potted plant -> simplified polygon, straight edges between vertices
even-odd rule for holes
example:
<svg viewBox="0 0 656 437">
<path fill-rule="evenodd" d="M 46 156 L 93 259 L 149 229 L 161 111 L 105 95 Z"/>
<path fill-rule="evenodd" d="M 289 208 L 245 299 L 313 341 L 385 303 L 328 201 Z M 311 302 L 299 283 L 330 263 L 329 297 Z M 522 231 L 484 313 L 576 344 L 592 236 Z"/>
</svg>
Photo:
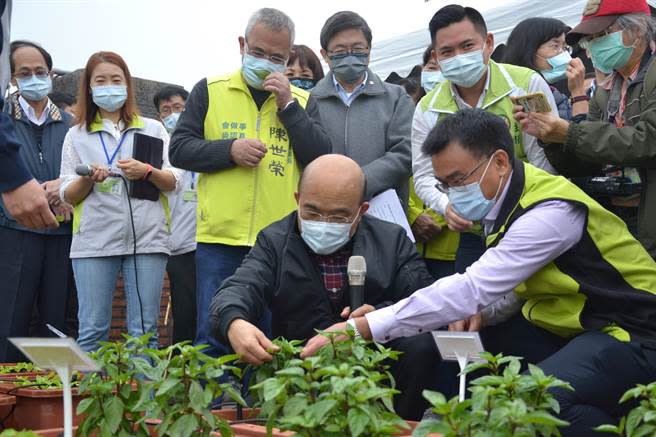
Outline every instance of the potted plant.
<svg viewBox="0 0 656 437">
<path fill-rule="evenodd" d="M 536 366 L 529 364 L 528 374 L 520 374 L 520 359 L 516 357 L 482 353 L 483 362 L 470 364 L 463 371 L 468 374 L 483 369 L 490 373 L 471 381 L 469 389 L 471 397 L 460 403 L 457 396 L 448 401 L 442 394 L 424 390 L 424 396 L 433 406 L 432 410 L 439 418 L 422 421 L 413 433 L 413 437 L 424 437 L 431 433 L 440 433 L 443 437 L 470 436 L 488 436 L 511 437 L 516 435 L 531 436 L 547 436 L 560 435 L 558 428 L 569 424 L 552 415 L 559 412 L 559 405 L 548 390 L 555 388 L 572 389 L 570 385 L 552 376 L 547 376 Z"/>
<path fill-rule="evenodd" d="M 235 355 L 212 358 L 202 352 L 203 346 L 192 346 L 187 342 L 176 344 L 162 350 L 148 349 L 148 336 L 133 338 L 126 336 L 126 343 L 104 343 L 94 356 L 103 369 L 103 374 L 95 373 L 86 375 L 80 385 L 80 393 L 88 397 L 80 402 L 76 413 L 87 415 L 77 430 L 77 435 L 86 436 L 95 432 L 102 436 L 108 435 L 131 436 L 209 436 L 212 431 L 219 430 L 222 436 L 232 435 L 227 421 L 211 413 L 210 406 L 214 399 L 225 393 L 244 406 L 244 401 L 230 383 L 220 381 L 229 375 L 241 376 L 240 369 L 228 364 L 239 357 Z"/>
<path fill-rule="evenodd" d="M 329 344 L 314 356 L 303 359 L 299 356 L 301 351 L 300 342 L 279 339 L 274 342 L 281 348 L 272 361 L 259 367 L 255 374 L 255 384 L 252 388 L 266 422 L 265 426 L 237 424 L 231 426 L 237 435 L 358 436 L 388 436 L 399 435 L 404 430 L 411 429 L 409 425 L 394 413 L 392 399 L 398 391 L 394 389 L 394 381 L 387 369 L 389 360 L 397 359 L 399 353 L 380 345 L 355 337 L 353 330 L 342 332 L 319 332 L 330 340 Z"/>
<path fill-rule="evenodd" d="M 227 355 L 217 358 L 210 357 L 202 352 L 203 346 L 192 346 L 186 341 L 157 352 L 159 356 L 158 365 L 143 368 L 144 375 L 152 381 L 151 385 L 154 392 L 153 401 L 148 413 L 162 421 L 156 427 L 157 436 L 208 436 L 217 429 L 223 437 L 232 435 L 228 421 L 219 415 L 212 414 L 210 407 L 214 399 L 227 395 L 235 402 L 243 406 L 245 403 L 241 396 L 229 381 L 229 377 L 241 378 L 241 369 L 229 364 L 237 359 L 238 355 Z"/>
<path fill-rule="evenodd" d="M 639 385 L 627 391 L 622 397 L 619 402 L 624 403 L 632 401 L 638 401 L 638 405 L 630 411 L 626 416 L 622 417 L 618 425 L 603 425 L 596 428 L 597 431 L 611 433 L 622 436 L 630 437 L 649 436 L 656 434 L 656 381 L 646 385 Z"/>
<path fill-rule="evenodd" d="M 78 392 L 85 397 L 77 407 L 77 414 L 85 416 L 79 424 L 76 435 L 85 436 L 96 434 L 102 436 L 112 435 L 145 437 L 150 435 L 144 414 L 149 406 L 152 392 L 143 376 L 143 362 L 156 358 L 147 347 L 150 334 L 139 337 L 125 336 L 126 342 L 102 342 L 100 348 L 91 355 L 101 367 L 102 373 L 87 373 L 80 383 Z"/>
<path fill-rule="evenodd" d="M 12 382 L 19 376 L 23 376 L 27 377 L 45 373 L 44 371 L 33 364 L 29 362 L 20 362 L 18 363 L 0 363 L 0 391 L 4 391 L 8 388 L 13 388 Z"/>
<path fill-rule="evenodd" d="M 5 421 L 5 425 L 19 429 L 37 429 L 54 428 L 63 426 L 63 385 L 55 371 L 45 374 L 39 374 L 32 376 L 17 376 L 12 383 L 2 387 L 6 394 L 13 395 L 16 399 L 15 406 Z M 75 374 L 72 382 L 73 390 L 73 407 L 79 403 L 80 399 L 75 387 L 79 382 L 79 374 Z M 80 418 L 74 417 L 74 425 L 78 422 Z"/>
</svg>

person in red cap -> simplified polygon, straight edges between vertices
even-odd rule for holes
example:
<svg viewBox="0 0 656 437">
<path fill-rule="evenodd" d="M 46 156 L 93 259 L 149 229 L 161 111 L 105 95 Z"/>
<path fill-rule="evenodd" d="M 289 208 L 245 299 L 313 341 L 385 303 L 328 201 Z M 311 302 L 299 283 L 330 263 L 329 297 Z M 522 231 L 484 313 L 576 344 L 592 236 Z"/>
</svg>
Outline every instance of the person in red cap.
<svg viewBox="0 0 656 437">
<path fill-rule="evenodd" d="M 515 106 L 515 116 L 524 131 L 538 137 L 548 159 L 562 175 L 570 177 L 604 173 L 608 176 L 620 176 L 622 183 L 616 191 L 611 191 L 607 208 L 621 217 L 652 257 L 656 258 L 656 62 L 655 49 L 656 23 L 652 17 L 646 0 L 589 0 L 586 4 L 581 22 L 568 33 L 566 40 L 571 45 L 578 43 L 587 50 L 596 69 L 606 74 L 606 78 L 598 87 L 591 101 L 586 120 L 579 123 L 565 121 L 546 113 L 525 113 L 520 106 Z"/>
</svg>

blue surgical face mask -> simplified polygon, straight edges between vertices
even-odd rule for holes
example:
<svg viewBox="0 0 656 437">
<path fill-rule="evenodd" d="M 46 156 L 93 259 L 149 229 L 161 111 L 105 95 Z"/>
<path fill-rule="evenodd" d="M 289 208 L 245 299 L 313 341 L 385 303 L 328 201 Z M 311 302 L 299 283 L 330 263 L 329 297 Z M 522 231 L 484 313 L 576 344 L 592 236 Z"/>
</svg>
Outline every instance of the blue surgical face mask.
<svg viewBox="0 0 656 437">
<path fill-rule="evenodd" d="M 540 72 L 546 81 L 551 84 L 557 82 L 565 77 L 567 68 L 572 60 L 571 55 L 566 51 L 564 51 L 559 54 L 555 56 L 546 59 L 546 60 L 552 68 L 551 70 L 540 70 Z"/>
<path fill-rule="evenodd" d="M 439 61 L 440 68 L 445 78 L 457 85 L 465 88 L 469 88 L 476 84 L 483 76 L 488 66 L 484 62 L 483 52 L 485 48 L 485 44 L 482 49 L 475 51 L 454 56 L 444 60 Z"/>
<path fill-rule="evenodd" d="M 445 79 L 443 73 L 440 71 L 421 71 L 421 85 L 424 89 L 427 94 L 439 83 L 443 82 Z"/>
<path fill-rule="evenodd" d="M 127 85 L 109 85 L 107 86 L 98 86 L 92 87 L 92 98 L 94 103 L 99 107 L 109 112 L 114 112 L 123 107 L 127 99 Z"/>
<path fill-rule="evenodd" d="M 263 83 L 268 75 L 275 72 L 283 73 L 287 67 L 283 64 L 276 64 L 267 59 L 257 58 L 247 53 L 243 55 L 242 64 L 242 75 L 247 84 L 256 89 L 261 90 L 263 89 Z"/>
<path fill-rule="evenodd" d="M 495 194 L 492 199 L 487 199 L 484 195 L 481 189 L 480 184 L 484 177 L 491 163 L 493 155 L 489 160 L 483 173 L 479 181 L 467 185 L 455 187 L 450 187 L 447 195 L 450 202 L 458 215 L 466 220 L 475 221 L 483 219 L 490 211 L 496 202 L 496 197 L 501 187 L 502 178 L 500 178 L 499 186 Z"/>
<path fill-rule="evenodd" d="M 305 90 L 309 90 L 311 89 L 315 86 L 316 82 L 312 79 L 304 78 L 290 78 L 289 81 L 291 84 L 297 87 Z"/>
<path fill-rule="evenodd" d="M 610 74 L 614 70 L 616 70 L 626 65 L 633 51 L 633 46 L 626 47 L 623 42 L 622 31 L 618 31 L 595 39 L 590 42 L 589 49 L 594 67 L 606 74 Z"/>
<path fill-rule="evenodd" d="M 322 255 L 326 255 L 334 253 L 346 244 L 350 238 L 350 230 L 353 223 L 332 223 L 321 221 L 305 220 L 300 218 L 301 230 L 301 235 L 303 239 L 313 252 Z"/>
<path fill-rule="evenodd" d="M 173 112 L 162 120 L 165 127 L 169 133 L 172 133 L 175 128 L 181 113 L 177 112 Z"/>
<path fill-rule="evenodd" d="M 50 75 L 42 76 L 33 75 L 28 78 L 23 79 L 19 78 L 16 78 L 18 88 L 20 93 L 26 100 L 36 102 L 43 100 L 52 90 L 52 83 Z"/>
</svg>

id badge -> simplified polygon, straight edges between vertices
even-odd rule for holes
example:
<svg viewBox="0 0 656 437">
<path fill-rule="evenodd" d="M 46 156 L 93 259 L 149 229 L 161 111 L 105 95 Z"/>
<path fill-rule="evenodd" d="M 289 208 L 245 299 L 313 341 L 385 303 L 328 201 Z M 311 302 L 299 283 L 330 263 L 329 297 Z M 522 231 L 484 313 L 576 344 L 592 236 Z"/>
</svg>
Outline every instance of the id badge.
<svg viewBox="0 0 656 437">
<path fill-rule="evenodd" d="M 96 184 L 96 190 L 101 193 L 115 195 L 121 195 L 122 191 L 121 181 L 117 179 L 113 178 L 109 178 L 104 181 Z"/>
<path fill-rule="evenodd" d="M 197 202 L 197 191 L 195 190 L 185 190 L 183 193 L 183 201 L 188 202 Z"/>
</svg>

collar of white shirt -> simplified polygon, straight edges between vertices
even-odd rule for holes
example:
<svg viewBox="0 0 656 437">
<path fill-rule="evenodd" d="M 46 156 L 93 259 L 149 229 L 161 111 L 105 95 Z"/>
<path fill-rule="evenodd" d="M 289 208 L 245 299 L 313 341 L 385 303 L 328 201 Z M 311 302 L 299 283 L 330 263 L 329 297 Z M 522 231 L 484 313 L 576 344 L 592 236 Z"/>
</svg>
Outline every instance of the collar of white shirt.
<svg viewBox="0 0 656 437">
<path fill-rule="evenodd" d="M 512 179 L 513 171 L 511 170 L 505 185 L 501 194 L 493 207 L 490 211 L 481 221 L 484 227 L 485 232 L 486 236 L 492 228 L 497 218 L 500 211 L 502 205 L 505 200 Z"/>
<path fill-rule="evenodd" d="M 48 115 L 50 112 L 50 106 L 52 103 L 49 98 L 44 109 L 40 117 L 37 119 L 36 113 L 33 107 L 21 96 L 19 96 L 18 100 L 21 107 L 24 112 L 27 116 L 28 120 L 38 126 L 42 125 L 47 119 Z"/>
<path fill-rule="evenodd" d="M 451 82 L 451 90 L 457 105 L 459 109 L 469 109 L 472 107 L 465 102 L 459 94 L 455 85 Z M 476 107 L 479 108 L 482 106 L 484 99 L 489 88 L 490 80 L 490 68 L 488 64 L 486 74 L 486 78 L 485 85 L 477 104 Z"/>
<path fill-rule="evenodd" d="M 368 78 L 368 72 L 366 71 L 362 82 L 350 93 L 346 92 L 343 87 L 336 78 L 333 73 L 333 79 L 334 85 L 340 97 L 345 105 L 349 106 L 352 102 L 364 89 L 366 85 Z"/>
</svg>

